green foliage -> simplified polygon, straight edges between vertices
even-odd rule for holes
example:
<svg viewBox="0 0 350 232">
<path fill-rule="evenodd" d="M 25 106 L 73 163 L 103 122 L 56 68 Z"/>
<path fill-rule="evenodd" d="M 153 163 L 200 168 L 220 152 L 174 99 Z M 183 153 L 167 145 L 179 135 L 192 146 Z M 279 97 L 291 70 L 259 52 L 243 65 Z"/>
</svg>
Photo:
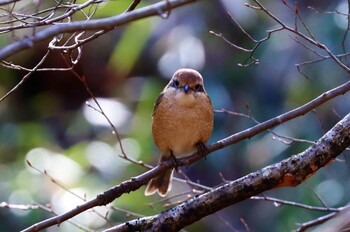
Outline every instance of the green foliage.
<svg viewBox="0 0 350 232">
<path fill-rule="evenodd" d="M 144 47 L 149 37 L 151 32 L 150 21 L 148 20 L 142 20 L 131 24 L 126 28 L 122 36 L 114 50 L 113 50 L 111 58 L 109 62 L 109 66 L 116 72 L 122 73 L 124 75 L 128 75 L 131 71 L 136 62 L 139 58 Z"/>
<path fill-rule="evenodd" d="M 250 55 L 235 49 L 219 38 L 213 36 L 208 31 L 213 29 L 241 47 L 252 48 L 255 44 L 233 24 L 226 12 L 230 12 L 256 40 L 266 36 L 266 30 L 277 27 L 268 16 L 230 1 L 222 1 L 226 11 L 215 0 L 194 4 L 172 11 L 168 19 L 152 18 L 138 21 L 114 30 L 83 47 L 83 57 L 76 70 L 85 77 L 93 93 L 101 101 L 105 100 L 122 105 L 109 118 L 115 118 L 114 123 L 128 157 L 153 165 L 157 165 L 159 154 L 152 139 L 151 128 L 151 117 L 155 100 L 176 68 L 195 66 L 202 74 L 215 109 L 226 109 L 254 116 L 259 121 L 264 121 L 302 105 L 328 89 L 348 80 L 348 76 L 329 60 L 302 67 L 308 79 L 296 69 L 294 64 L 315 59 L 315 55 L 293 40 L 294 36 L 284 32 L 278 33 L 261 45 L 254 55 L 261 63 L 247 67 L 239 67 L 236 63 L 243 63 Z M 112 128 L 103 117 L 100 124 L 89 121 L 88 114 L 94 119 L 101 115 L 97 108 L 87 107 L 85 101 L 93 102 L 81 83 L 69 72 L 36 72 L 7 99 L 0 104 L 0 201 L 17 204 L 49 204 L 59 213 L 63 213 L 81 203 L 92 198 L 111 187 L 142 173 L 148 169 L 121 158 L 121 149 Z M 233 180 L 265 166 L 302 151 L 311 144 L 307 142 L 279 138 L 267 132 L 260 135 L 211 154 L 204 160 L 183 169 L 190 179 L 209 186 L 216 186 L 223 181 L 220 175 L 229 180 Z M 240 218 L 244 219 L 252 231 L 288 231 L 296 228 L 296 224 L 313 219 L 324 214 L 288 206 L 274 206 L 271 202 L 247 200 L 189 226 L 187 231 L 227 231 L 229 227 L 217 219 L 225 219 L 232 227 L 245 230 Z M 323 169 L 299 187 L 269 191 L 266 195 L 306 204 L 322 206 L 309 187 L 321 193 L 328 186 L 335 186 L 340 199 L 336 202 L 327 202 L 331 208 L 345 205 L 350 199 L 345 193 L 350 191 L 348 181 L 348 152 L 344 152 L 343 160 Z M 94 213 L 86 213 L 76 220 L 84 226 L 99 230 L 110 225 L 102 218 L 106 215 L 112 225 L 144 215 L 154 215 L 164 210 L 164 201 L 157 196 L 145 197 L 142 189 L 126 194 L 111 204 L 128 212 L 112 209 L 108 206 L 100 208 L 102 217 Z M 287 137 L 315 141 L 339 119 L 338 114 L 342 116 L 350 111 L 349 93 L 304 116 L 274 128 L 274 132 Z M 338 46 L 344 32 L 336 24 L 331 15 L 310 13 L 305 7 L 299 10 L 306 24 L 310 26 L 321 41 L 332 47 Z M 0 231 L 17 231 L 52 216 L 42 209 L 20 210 L 0 208 Z M 215 113 L 215 129 L 210 141 L 213 142 L 257 124 L 248 118 L 219 113 Z M 122 13 L 129 5 L 131 1 L 108 1 L 81 11 L 77 19 L 96 10 L 93 18 L 101 18 Z M 2 97 L 22 77 L 24 72 L 1 68 L 0 91 Z M 15 60 L 30 68 L 46 48 L 44 43 Z M 280 4 L 266 2 L 276 15 L 293 26 L 294 20 L 290 11 Z M 63 231 L 81 231 L 65 221 L 59 229 Z M 54 53 L 47 63 L 53 67 L 59 64 L 60 56 Z M 0 37 L 1 48 L 11 42 L 5 37 Z M 173 193 L 180 193 L 186 185 L 180 183 Z M 322 5 L 333 9 L 335 3 L 327 1 Z M 193 62 L 204 53 L 203 64 Z M 102 105 L 103 112 L 109 112 L 111 105 Z M 197 46 L 189 46 L 180 43 L 186 40 Z M 318 26 L 320 16 L 322 21 L 322 27 Z"/>
</svg>

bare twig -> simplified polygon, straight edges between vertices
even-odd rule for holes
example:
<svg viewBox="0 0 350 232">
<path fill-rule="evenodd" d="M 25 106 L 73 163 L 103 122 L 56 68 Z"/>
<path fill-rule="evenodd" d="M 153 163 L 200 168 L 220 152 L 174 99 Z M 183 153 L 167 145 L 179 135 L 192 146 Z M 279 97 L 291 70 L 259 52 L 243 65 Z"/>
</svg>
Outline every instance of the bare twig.
<svg viewBox="0 0 350 232">
<path fill-rule="evenodd" d="M 350 81 L 324 93 L 318 97 L 301 106 L 286 113 L 281 115 L 259 124 L 247 130 L 245 130 L 230 136 L 215 143 L 208 148 L 210 152 L 217 149 L 224 147 L 237 142 L 237 140 L 242 140 L 242 138 L 250 138 L 252 133 L 253 134 L 259 133 L 289 120 L 296 117 L 301 116 L 317 107 L 321 105 L 325 102 L 337 96 L 344 94 L 350 90 Z"/>
<path fill-rule="evenodd" d="M 314 144 L 314 141 L 307 140 L 303 139 L 294 138 L 287 136 L 278 134 L 270 129 L 266 130 L 273 135 L 272 138 L 280 141 L 284 143 L 285 144 L 290 144 L 293 142 L 301 142 L 310 144 Z M 219 110 L 214 110 L 214 112 L 221 113 L 225 113 L 231 115 L 238 116 L 250 119 L 257 124 L 260 124 L 260 122 L 254 118 L 251 114 L 251 112 L 249 115 L 241 113 L 235 112 L 226 109 L 223 109 Z"/>
<path fill-rule="evenodd" d="M 71 16 L 75 13 L 74 9 L 79 9 L 82 5 L 71 4 L 66 6 L 67 10 L 63 18 L 54 17 L 52 13 L 59 8 L 58 4 L 53 8 L 51 13 L 44 16 L 35 14 L 27 15 L 9 11 L 16 23 L 22 23 L 23 28 L 37 27 L 43 25 L 43 22 L 57 22 L 61 23 L 38 32 L 33 32 L 33 35 L 21 41 L 15 42 L 0 50 L 0 59 L 10 67 L 27 70 L 21 66 L 17 66 L 3 60 L 18 52 L 31 47 L 37 43 L 56 36 L 49 45 L 49 51 L 55 49 L 67 52 L 78 48 L 78 56 L 69 55 L 71 66 L 67 69 L 76 74 L 83 84 L 97 106 L 88 105 L 104 116 L 111 126 L 120 144 L 123 158 L 132 162 L 151 168 L 140 161 L 129 159 L 123 149 L 119 135 L 116 129 L 105 114 L 87 84 L 85 77 L 79 75 L 73 70 L 73 66 L 78 62 L 81 56 L 81 46 L 118 26 L 143 18 L 154 15 L 169 16 L 163 12 L 168 12 L 172 9 L 196 0 L 175 0 L 162 2 L 135 10 L 141 0 L 134 0 L 124 14 L 104 19 L 91 20 L 96 4 L 102 1 L 88 1 L 93 11 L 85 15 L 87 21 L 63 23 L 64 19 L 71 20 Z M 277 165 L 273 165 L 245 177 L 248 179 L 242 179 L 233 182 L 227 181 L 226 185 L 213 189 L 219 194 L 223 194 L 233 184 L 241 185 L 248 193 L 238 197 L 246 198 L 255 191 L 259 191 L 278 185 L 278 181 L 283 182 L 292 170 L 297 173 L 293 178 L 296 185 L 304 180 L 306 174 L 313 174 L 315 168 L 323 167 L 324 163 L 305 167 L 310 168 L 301 174 L 302 170 L 294 170 L 292 165 L 300 164 L 300 160 L 293 156 Z M 122 183 L 99 195 L 93 199 L 64 214 L 49 219 L 32 226 L 24 231 L 33 231 L 63 222 L 88 209 L 109 203 L 123 194 L 137 189 L 146 183 L 152 178 L 167 169 L 171 168 L 174 164 L 170 162 L 165 162 L 145 173 Z M 208 152 L 212 152 L 250 137 L 308 112 L 335 97 L 350 91 L 350 81 L 344 84 L 324 93 L 317 98 L 296 109 L 262 123 L 255 121 L 258 125 L 236 134 L 230 136 L 208 146 Z M 324 55 L 318 52 L 312 47 L 300 42 L 304 46 L 323 59 L 332 59 L 341 67 L 349 73 L 349 68 L 341 60 L 342 56 L 334 54 L 328 47 L 317 41 L 300 16 L 297 11 L 298 1 L 295 1 L 295 23 L 294 28 L 289 27 L 273 15 L 257 1 L 258 6 L 248 6 L 254 9 L 263 11 L 281 25 L 276 28 L 267 32 L 267 36 L 261 40 L 256 40 L 243 30 L 256 44 L 251 50 L 232 44 L 236 49 L 251 53 L 243 66 L 247 66 L 249 58 L 254 64 L 259 62 L 253 56 L 257 48 L 275 32 L 283 30 L 287 30 L 292 32 L 328 54 Z M 203 157 L 195 152 L 193 156 L 179 160 L 178 165 L 188 165 Z M 257 183 L 262 180 L 271 180 L 271 183 L 259 185 L 259 190 L 251 189 L 251 185 L 247 185 L 247 180 L 251 183 Z M 28 69 L 28 75 L 35 71 L 46 71 L 38 67 L 45 61 L 45 55 L 39 63 L 32 69 Z M 70 37 L 60 44 L 55 40 L 64 33 L 72 33 Z M 307 31 L 307 36 L 298 31 L 298 18 Z M 26 75 L 8 94 L 12 92 L 27 79 Z M 317 150 L 320 144 L 315 143 L 311 146 L 323 155 L 323 150 Z M 213 34 L 230 43 L 223 35 L 213 32 Z M 332 144 L 332 157 L 339 151 L 333 149 L 336 144 Z M 191 203 L 190 207 L 196 207 L 196 197 Z M 2 31 L 7 32 L 16 28 L 12 27 Z M 289 169 L 278 169 L 287 164 Z M 27 19 L 38 20 L 28 24 Z M 265 174 L 277 174 L 271 178 Z M 96 31 L 89 35 L 85 34 L 88 31 Z M 348 142 L 348 135 L 343 142 Z M 343 52 L 345 59 L 348 54 Z M 198 198 L 205 197 L 208 193 Z M 308 157 L 314 156 L 308 153 Z M 251 115 L 247 117 L 254 119 Z M 191 183 L 188 178 L 186 182 Z M 145 218 L 146 222 L 150 218 Z M 7 96 L 5 95 L 0 102 Z"/>
<path fill-rule="evenodd" d="M 249 226 L 248 225 L 242 217 L 240 220 L 240 221 L 243 225 L 246 231 L 246 232 L 250 232 Z"/>
<path fill-rule="evenodd" d="M 260 40 L 256 40 L 245 31 L 234 18 L 230 15 L 232 20 L 237 24 L 244 34 L 248 36 L 256 45 L 251 49 L 246 49 L 231 42 L 220 33 L 218 33 L 211 31 L 209 32 L 220 38 L 230 45 L 239 50 L 250 54 L 243 64 L 238 64 L 239 66 L 246 67 L 252 64 L 258 64 L 259 60 L 253 57 L 256 50 L 259 46 L 270 38 L 272 34 L 279 31 L 286 30 L 292 33 L 306 41 L 317 48 L 310 48 L 308 49 L 317 54 L 316 49 L 320 49 L 328 54 L 328 58 L 333 59 L 335 62 L 337 64 L 348 73 L 350 73 L 350 67 L 349 67 L 339 59 L 339 56 L 335 55 L 326 45 L 319 42 L 315 37 L 302 18 L 299 13 L 298 5 L 298 1 L 295 1 L 295 7 L 290 6 L 286 1 L 282 1 L 294 14 L 295 19 L 294 22 L 294 27 L 290 27 L 272 13 L 264 6 L 260 2 L 259 0 L 253 0 L 258 6 L 254 6 L 248 3 L 245 3 L 246 6 L 255 10 L 259 11 L 263 11 L 269 18 L 273 20 L 281 26 L 274 29 L 267 30 L 267 36 Z M 348 27 L 343 38 L 342 45 L 345 55 L 345 47 L 344 42 L 346 38 L 350 23 L 348 19 Z M 305 29 L 307 34 L 302 33 L 298 28 L 298 19 Z M 332 13 L 343 14 L 337 11 Z M 320 57 L 326 57 L 323 55 L 318 54 Z M 299 41 L 303 46 L 308 46 L 304 44 Z M 248 60 L 253 61 L 248 64 Z M 348 14 L 344 14 L 348 17 L 349 18 Z M 298 70 L 301 68 L 297 66 Z"/>
<path fill-rule="evenodd" d="M 19 1 L 20 0 L 3 0 L 0 2 L 0 6 L 5 5 Z"/>
<path fill-rule="evenodd" d="M 348 67 L 337 58 L 327 46 L 323 44 L 311 37 L 309 37 L 301 32 L 295 30 L 284 23 L 266 8 L 257 0 L 252 0 L 259 6 L 257 7 L 253 7 L 256 9 L 261 10 L 266 13 L 269 17 L 279 24 L 282 28 L 293 33 L 297 35 L 306 41 L 323 50 L 331 57 L 336 64 L 337 64 L 348 73 L 350 73 L 350 68 Z M 249 5 L 248 5 L 248 6 L 252 7 Z"/>
<path fill-rule="evenodd" d="M 349 13 L 342 12 L 338 10 L 330 11 L 320 11 L 311 6 L 308 6 L 309 9 L 314 11 L 315 13 L 320 14 L 337 14 L 342 15 L 348 17 L 349 15 Z"/>
<path fill-rule="evenodd" d="M 122 154 L 123 157 L 131 161 L 133 161 L 132 159 L 128 159 L 128 158 L 127 154 L 126 154 L 122 144 L 121 138 L 115 126 L 108 117 L 105 113 L 101 106 L 97 100 L 95 96 L 91 90 L 86 80 L 85 76 L 82 76 L 77 73 L 74 69 L 70 69 L 71 73 L 77 78 L 79 79 L 84 86 L 86 90 L 90 96 L 93 100 L 96 105 L 96 107 L 87 102 L 86 103 L 89 107 L 93 109 L 99 113 L 106 119 L 108 123 L 111 127 L 116 138 L 119 144 Z M 66 65 L 70 66 L 68 62 L 65 58 Z M 134 162 L 137 163 L 141 163 L 139 162 Z"/>
<path fill-rule="evenodd" d="M 297 207 L 305 209 L 314 211 L 329 212 L 336 212 L 340 211 L 340 209 L 338 208 L 336 208 L 322 207 L 312 206 L 295 202 L 291 201 L 282 200 L 277 198 L 263 196 L 263 197 L 258 196 L 254 196 L 249 199 L 256 200 L 262 200 L 269 201 L 275 203 L 276 203 L 279 205 L 285 205 Z"/>
<path fill-rule="evenodd" d="M 131 11 L 124 14 L 114 16 L 107 18 L 90 20 L 88 21 L 78 21 L 74 22 L 57 24 L 50 27 L 39 32 L 34 35 L 17 42 L 8 45 L 0 50 L 0 61 L 7 58 L 18 52 L 32 47 L 36 44 L 47 39 L 63 33 L 72 33 L 84 31 L 109 30 L 119 26 L 124 25 L 133 21 L 151 16 L 155 16 L 159 15 L 159 12 L 166 12 L 170 10 L 197 1 L 195 0 L 171 0 L 160 2 Z"/>
<path fill-rule="evenodd" d="M 233 47 L 244 52 L 249 52 L 249 53 L 253 52 L 253 49 L 246 49 L 237 45 L 233 43 L 232 43 L 220 33 L 217 33 L 213 31 L 210 31 L 210 33 L 220 38 L 225 41 L 225 42 L 229 44 Z"/>
<path fill-rule="evenodd" d="M 334 212 L 320 217 L 308 222 L 300 224 L 298 229 L 295 231 L 299 232 L 303 232 L 307 230 L 308 229 L 321 224 L 335 217 L 341 213 L 341 211 L 344 211 L 349 210 L 350 206 L 344 206 L 346 207 L 341 207 L 338 212 Z M 337 231 L 339 230 L 335 230 L 335 228 L 334 227 L 332 230 Z"/>
<path fill-rule="evenodd" d="M 341 45 L 342 45 L 343 53 L 347 53 L 345 52 L 346 50 L 346 43 L 345 43 L 347 39 L 350 28 L 350 16 L 349 18 L 350 12 L 350 0 L 348 0 L 348 4 L 346 5 L 348 5 L 347 20 L 347 29 L 345 31 Z M 347 63 L 347 56 L 345 56 L 344 59 L 345 63 Z"/>
<path fill-rule="evenodd" d="M 16 18 L 14 21 L 2 22 L 3 24 L 7 24 L 11 23 L 12 24 L 17 21 L 20 21 L 21 23 L 17 25 L 13 25 L 6 27 L 1 27 L 0 29 L 0 33 L 26 28 L 36 28 L 42 26 L 46 26 L 54 23 L 61 22 L 69 18 L 74 14 L 77 12 L 82 10 L 94 4 L 102 2 L 99 0 L 89 0 L 80 5 L 76 4 L 68 5 L 60 5 L 58 2 L 55 7 L 51 8 L 45 9 L 32 15 L 28 15 L 28 14 L 21 16 L 22 17 L 20 19 L 15 16 L 20 16 L 19 14 L 14 14 L 9 11 L 10 15 Z M 47 12 L 49 12 L 49 14 L 45 17 L 37 17 L 35 18 L 39 21 L 37 22 L 27 22 L 24 20 L 30 19 L 36 16 L 36 15 L 40 15 Z M 52 17 L 59 8 L 67 8 L 69 9 L 65 13 L 53 18 Z"/>
<path fill-rule="evenodd" d="M 25 204 L 12 204 L 5 202 L 1 202 L 0 204 L 0 208 L 6 208 L 18 210 L 35 210 L 40 209 L 38 210 L 43 210 L 50 213 L 54 215 L 57 215 L 57 213 L 52 209 L 50 205 L 44 205 L 37 203 L 29 204 L 23 205 Z M 83 231 L 91 232 L 93 231 L 88 228 L 83 226 L 73 221 L 69 220 L 68 222 L 74 226 L 78 228 Z"/>
<path fill-rule="evenodd" d="M 254 59 L 254 54 L 256 50 L 257 50 L 259 46 L 269 39 L 270 39 L 271 35 L 275 32 L 283 30 L 283 27 L 282 27 L 266 31 L 268 33 L 266 37 L 265 37 L 260 40 L 253 39 L 247 32 L 242 29 L 241 30 L 251 39 L 256 43 L 254 47 L 251 49 L 246 49 L 233 43 L 232 43 L 220 33 L 217 33 L 213 31 L 210 31 L 210 33 L 220 38 L 230 45 L 231 46 L 241 51 L 249 53 L 249 55 L 248 57 L 243 64 L 240 64 L 239 62 L 238 66 L 245 67 L 247 67 L 253 64 L 258 64 L 259 62 L 259 60 L 255 58 Z M 232 18 L 234 22 L 236 22 L 233 17 Z M 249 63 L 248 62 L 249 60 L 253 61 Z M 240 28 L 242 27 L 240 26 L 239 26 Z"/>
<path fill-rule="evenodd" d="M 36 224 L 26 229 L 25 231 L 36 231 L 62 222 L 77 215 L 82 212 L 93 207 L 108 204 L 125 193 L 136 190 L 147 183 L 151 179 L 163 172 L 175 166 L 171 160 L 162 163 L 150 170 L 138 176 L 125 181 L 118 185 L 113 187 L 95 198 L 87 202 L 64 214 L 46 220 Z M 289 120 L 296 117 L 304 114 L 327 101 L 335 97 L 345 93 L 350 90 L 350 81 L 329 91 L 324 93 L 319 97 L 296 109 L 260 124 L 256 126 L 232 135 L 213 144 L 208 146 L 207 149 L 208 153 L 209 153 L 251 137 L 265 130 Z M 197 152 L 191 156 L 179 159 L 176 163 L 179 166 L 188 165 L 202 158 L 204 155 Z M 350 115 L 347 116 L 350 122 Z M 311 145 L 316 146 L 317 144 Z"/>
<path fill-rule="evenodd" d="M 0 208 L 7 208 L 23 210 L 29 210 L 40 209 L 41 207 L 37 204 L 12 204 L 5 202 L 1 202 L 0 204 Z"/>
<path fill-rule="evenodd" d="M 125 12 L 129 12 L 135 9 L 137 6 L 141 1 L 142 0 L 133 0 L 133 1 L 130 6 L 129 6 Z"/>
<path fill-rule="evenodd" d="M 350 145 L 350 114 L 348 114 L 329 131 L 313 145 L 306 150 L 300 153 L 273 165 L 268 166 L 256 172 L 247 175 L 234 181 L 229 182 L 206 193 L 191 199 L 179 205 L 157 215 L 133 220 L 114 227 L 107 230 L 104 232 L 141 231 L 157 231 L 166 228 L 166 231 L 176 231 L 204 217 L 217 211 L 269 189 L 284 186 L 295 186 L 301 183 L 310 175 L 314 174 L 315 172 L 344 151 L 346 147 Z"/>
<path fill-rule="evenodd" d="M 228 221 L 218 214 L 215 214 L 215 216 L 229 229 L 225 231 L 227 231 L 240 232 L 232 226 Z"/>
<path fill-rule="evenodd" d="M 42 65 L 48 56 L 50 52 L 49 49 L 46 53 L 37 64 L 37 65 L 32 69 L 23 77 L 19 83 L 18 83 L 9 91 L 3 96 L 0 99 L 0 103 L 4 100 L 11 94 L 19 88 L 31 75 L 32 74 Z"/>
<path fill-rule="evenodd" d="M 316 193 L 313 188 L 310 187 L 307 183 L 306 181 L 306 185 L 308 189 L 312 192 L 315 197 L 316 195 L 316 197 L 325 208 L 329 208 L 325 202 L 319 195 L 319 194 Z"/>
<path fill-rule="evenodd" d="M 29 160 L 26 160 L 27 163 L 29 167 L 38 172 L 42 174 L 47 177 L 50 181 L 70 194 L 79 199 L 85 202 L 87 201 L 86 197 L 85 196 L 83 197 L 73 192 L 66 187 L 50 175 L 47 171 L 48 170 L 43 170 L 43 171 L 39 169 L 33 165 L 32 164 Z M 103 215 L 96 211 L 97 210 L 92 209 L 92 211 L 98 215 L 100 217 L 108 221 L 108 219 Z M 57 215 L 56 213 L 55 215 Z"/>
</svg>

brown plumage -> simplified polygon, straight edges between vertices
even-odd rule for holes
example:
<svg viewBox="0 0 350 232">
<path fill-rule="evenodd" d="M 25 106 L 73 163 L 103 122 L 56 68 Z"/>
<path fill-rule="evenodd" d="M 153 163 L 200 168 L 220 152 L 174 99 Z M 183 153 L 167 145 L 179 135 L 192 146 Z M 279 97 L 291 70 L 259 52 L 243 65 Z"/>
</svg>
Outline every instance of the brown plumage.
<svg viewBox="0 0 350 232">
<path fill-rule="evenodd" d="M 152 116 L 152 132 L 155 143 L 161 153 L 160 161 L 171 159 L 171 154 L 178 158 L 190 155 L 195 152 L 198 144 L 206 143 L 211 135 L 213 128 L 213 109 L 210 99 L 205 90 L 202 76 L 196 71 L 192 69 L 180 69 L 175 73 L 170 81 L 159 96 L 156 102 Z M 150 181 L 145 191 L 145 195 L 151 195 L 158 192 L 160 196 L 166 196 L 171 187 L 171 182 L 173 170 L 168 171 L 156 177 Z"/>
</svg>

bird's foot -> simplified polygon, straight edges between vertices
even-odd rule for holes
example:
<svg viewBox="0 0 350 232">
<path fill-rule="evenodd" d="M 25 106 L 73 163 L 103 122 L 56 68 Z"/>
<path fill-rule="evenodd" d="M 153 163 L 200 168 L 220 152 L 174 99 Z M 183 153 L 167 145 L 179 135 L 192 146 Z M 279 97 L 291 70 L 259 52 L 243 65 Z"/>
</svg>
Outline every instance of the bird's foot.
<svg viewBox="0 0 350 232">
<path fill-rule="evenodd" d="M 171 151 L 171 155 L 170 158 L 176 171 L 178 171 L 178 165 L 179 167 L 177 159 L 173 153 Z"/>
<path fill-rule="evenodd" d="M 200 142 L 196 144 L 197 150 L 197 151 L 200 155 L 204 157 L 205 161 L 206 159 L 206 155 L 208 154 L 208 150 L 206 144 L 202 142 Z"/>
</svg>

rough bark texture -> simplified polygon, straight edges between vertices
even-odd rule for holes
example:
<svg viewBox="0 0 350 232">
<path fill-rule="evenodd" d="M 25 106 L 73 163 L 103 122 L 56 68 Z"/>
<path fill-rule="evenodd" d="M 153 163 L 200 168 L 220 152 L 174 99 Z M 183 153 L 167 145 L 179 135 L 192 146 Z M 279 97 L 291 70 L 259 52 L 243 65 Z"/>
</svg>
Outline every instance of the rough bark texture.
<svg viewBox="0 0 350 232">
<path fill-rule="evenodd" d="M 179 205 L 157 215 L 138 219 L 127 222 L 106 231 L 177 231 L 204 217 L 220 210 L 226 207 L 272 188 L 287 186 L 295 186 L 301 183 L 307 178 L 312 175 L 319 169 L 329 163 L 350 145 L 350 114 L 348 114 L 321 138 L 314 144 L 304 151 L 280 162 L 269 166 L 231 182 L 227 183 L 204 194 L 193 198 Z"/>
</svg>

